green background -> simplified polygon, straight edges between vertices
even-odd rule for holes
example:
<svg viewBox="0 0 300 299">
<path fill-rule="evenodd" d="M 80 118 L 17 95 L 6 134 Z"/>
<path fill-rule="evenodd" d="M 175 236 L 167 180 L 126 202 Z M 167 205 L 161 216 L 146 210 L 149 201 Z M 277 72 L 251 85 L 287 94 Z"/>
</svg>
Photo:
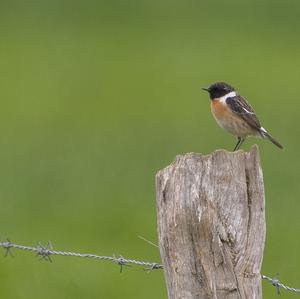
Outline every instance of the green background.
<svg viewBox="0 0 300 299">
<path fill-rule="evenodd" d="M 279 273 L 281 281 L 295 287 L 300 287 L 299 191 L 300 147 L 299 135 L 300 1 L 284 1 L 183 1 L 131 0 L 89 1 L 46 0 L 42 1 L 0 1 L 0 96 L 1 100 L 0 119 L 0 223 L 2 240 L 8 237 L 14 242 L 34 246 L 39 242 L 51 240 L 55 249 L 96 253 L 102 255 L 120 254 L 125 257 L 153 261 L 160 261 L 158 249 L 139 239 L 140 235 L 157 243 L 154 180 L 155 173 L 170 163 L 177 154 L 189 152 L 209 153 L 218 148 L 233 149 L 236 140 L 218 128 L 210 113 L 208 96 L 200 88 L 218 80 L 224 80 L 235 86 L 251 102 L 263 124 L 286 148 L 283 152 L 265 140 L 248 139 L 243 148 L 248 150 L 253 143 L 259 143 L 264 174 L 266 195 L 267 237 L 262 272 L 270 277 Z M 0 258 L 1 298 L 166 298 L 163 274 L 160 270 L 147 274 L 139 267 L 127 268 L 120 275 L 118 266 L 105 262 L 53 256 L 54 263 L 41 262 L 31 254 L 14 250 L 15 258 Z M 269 283 L 263 282 L 264 298 L 276 297 L 276 291 Z M 296 295 L 282 291 L 281 298 L 292 298 Z"/>
</svg>

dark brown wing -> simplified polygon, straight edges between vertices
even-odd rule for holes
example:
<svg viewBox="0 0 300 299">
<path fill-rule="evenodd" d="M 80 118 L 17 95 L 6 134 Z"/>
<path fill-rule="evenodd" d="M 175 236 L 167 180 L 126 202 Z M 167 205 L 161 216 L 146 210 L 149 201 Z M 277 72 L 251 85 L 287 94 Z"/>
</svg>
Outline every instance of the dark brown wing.
<svg viewBox="0 0 300 299">
<path fill-rule="evenodd" d="M 261 127 L 260 123 L 256 115 L 254 110 L 246 100 L 246 99 L 239 95 L 235 95 L 237 96 L 226 98 L 226 102 L 233 112 L 238 115 L 242 118 L 253 128 L 259 130 Z"/>
</svg>

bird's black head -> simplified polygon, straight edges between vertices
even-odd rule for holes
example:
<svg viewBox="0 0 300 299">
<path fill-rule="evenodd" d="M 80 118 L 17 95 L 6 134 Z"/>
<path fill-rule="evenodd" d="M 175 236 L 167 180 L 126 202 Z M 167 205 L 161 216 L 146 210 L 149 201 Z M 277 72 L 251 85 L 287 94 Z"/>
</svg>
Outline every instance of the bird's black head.
<svg viewBox="0 0 300 299">
<path fill-rule="evenodd" d="M 224 82 L 217 82 L 207 87 L 209 88 L 202 88 L 203 90 L 208 91 L 211 99 L 218 98 L 219 98 L 235 90 L 233 87 L 228 84 Z"/>
</svg>

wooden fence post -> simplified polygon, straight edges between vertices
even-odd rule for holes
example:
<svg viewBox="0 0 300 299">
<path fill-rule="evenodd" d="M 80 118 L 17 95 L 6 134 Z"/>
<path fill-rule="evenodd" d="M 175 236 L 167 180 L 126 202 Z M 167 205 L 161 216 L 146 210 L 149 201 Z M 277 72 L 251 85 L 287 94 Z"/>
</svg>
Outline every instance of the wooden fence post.
<svg viewBox="0 0 300 299">
<path fill-rule="evenodd" d="M 157 205 L 159 240 L 160 251 L 163 263 L 169 299 L 224 299 L 247 299 L 262 299 L 261 278 L 261 267 L 265 237 L 265 210 L 263 176 L 260 164 L 258 147 L 254 145 L 249 153 L 241 151 L 233 152 L 218 150 L 209 155 L 203 155 L 194 153 L 178 156 L 172 164 L 157 173 L 156 178 Z"/>
</svg>

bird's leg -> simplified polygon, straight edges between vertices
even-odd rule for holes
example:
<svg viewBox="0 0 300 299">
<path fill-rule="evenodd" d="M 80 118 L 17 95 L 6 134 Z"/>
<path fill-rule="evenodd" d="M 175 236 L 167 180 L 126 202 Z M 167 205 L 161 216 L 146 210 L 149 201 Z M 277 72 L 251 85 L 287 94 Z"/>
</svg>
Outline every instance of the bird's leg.
<svg viewBox="0 0 300 299">
<path fill-rule="evenodd" d="M 236 151 L 239 147 L 239 145 L 241 141 L 241 137 L 236 138 L 238 139 L 238 141 L 233 151 Z"/>
<path fill-rule="evenodd" d="M 246 138 L 244 137 L 238 137 L 238 139 L 237 137 L 238 141 L 234 149 L 234 151 L 238 150 L 242 144 L 244 142 Z"/>
</svg>

